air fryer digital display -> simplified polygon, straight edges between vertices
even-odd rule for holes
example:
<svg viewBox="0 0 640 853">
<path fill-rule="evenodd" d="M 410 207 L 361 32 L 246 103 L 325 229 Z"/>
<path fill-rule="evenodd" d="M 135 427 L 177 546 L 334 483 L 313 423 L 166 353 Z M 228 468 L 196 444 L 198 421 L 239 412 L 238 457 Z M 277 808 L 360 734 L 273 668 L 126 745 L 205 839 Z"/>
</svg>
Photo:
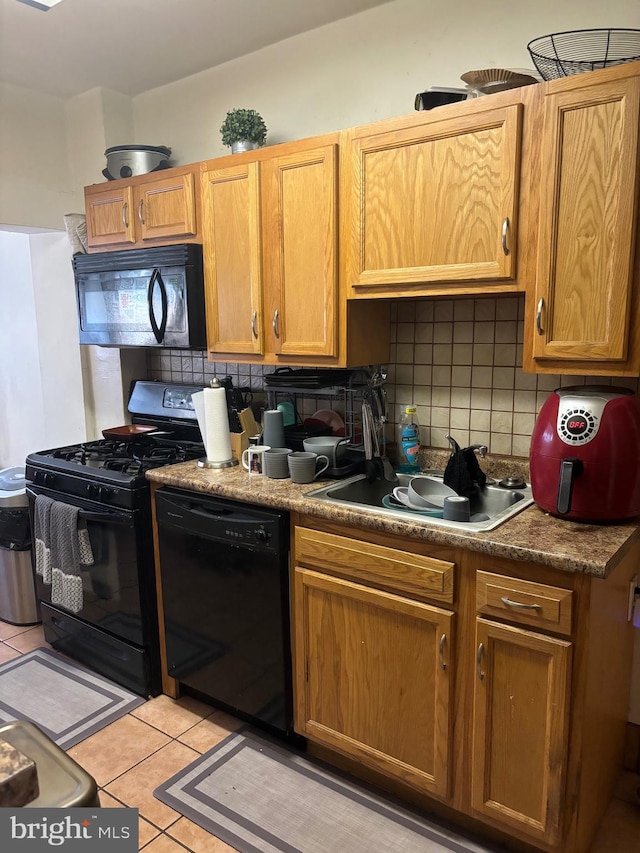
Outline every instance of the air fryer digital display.
<svg viewBox="0 0 640 853">
<path fill-rule="evenodd" d="M 572 408 L 564 411 L 560 410 L 558 418 L 558 433 L 561 439 L 566 443 L 574 446 L 583 445 L 591 441 L 597 431 L 599 423 L 599 419 L 594 413 L 584 408 Z"/>
</svg>

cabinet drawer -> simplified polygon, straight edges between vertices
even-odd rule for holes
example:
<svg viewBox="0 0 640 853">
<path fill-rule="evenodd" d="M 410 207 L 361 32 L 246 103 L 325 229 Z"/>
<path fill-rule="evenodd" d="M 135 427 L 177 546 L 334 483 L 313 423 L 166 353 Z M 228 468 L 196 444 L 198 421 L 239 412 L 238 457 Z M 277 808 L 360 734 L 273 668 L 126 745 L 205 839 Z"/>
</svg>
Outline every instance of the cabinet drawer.
<svg viewBox="0 0 640 853">
<path fill-rule="evenodd" d="M 476 583 L 476 604 L 479 614 L 502 617 L 516 623 L 548 630 L 567 635 L 571 634 L 572 622 L 572 591 L 521 579 L 513 578 L 497 574 L 478 571 Z"/>
<path fill-rule="evenodd" d="M 399 593 L 406 593 L 412 596 L 452 602 L 454 589 L 454 563 L 401 550 L 297 526 L 295 532 L 295 563 L 309 567 L 335 571 L 344 577 L 385 587 Z"/>
</svg>

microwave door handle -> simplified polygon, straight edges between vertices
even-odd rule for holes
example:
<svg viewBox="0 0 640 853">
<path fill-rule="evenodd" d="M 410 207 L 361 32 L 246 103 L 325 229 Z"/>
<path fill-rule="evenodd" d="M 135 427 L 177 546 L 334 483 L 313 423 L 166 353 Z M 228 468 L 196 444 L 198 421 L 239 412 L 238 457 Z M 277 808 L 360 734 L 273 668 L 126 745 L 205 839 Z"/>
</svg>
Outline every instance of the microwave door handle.
<svg viewBox="0 0 640 853">
<path fill-rule="evenodd" d="M 152 329 L 157 342 L 162 343 L 167 325 L 168 303 L 166 288 L 160 273 L 159 269 L 155 268 L 150 279 L 148 289 L 148 298 L 149 318 Z M 156 283 L 160 288 L 161 295 L 162 313 L 161 321 L 159 327 L 156 321 L 153 308 L 153 295 Z"/>
</svg>

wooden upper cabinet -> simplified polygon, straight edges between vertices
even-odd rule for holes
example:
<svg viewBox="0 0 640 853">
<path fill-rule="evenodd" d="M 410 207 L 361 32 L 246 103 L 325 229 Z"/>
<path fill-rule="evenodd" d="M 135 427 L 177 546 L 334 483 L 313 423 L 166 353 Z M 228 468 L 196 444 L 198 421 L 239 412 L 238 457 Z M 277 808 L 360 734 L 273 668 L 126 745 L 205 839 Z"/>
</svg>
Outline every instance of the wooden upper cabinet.
<svg viewBox="0 0 640 853">
<path fill-rule="evenodd" d="M 204 262 L 208 349 L 214 353 L 245 354 L 260 354 L 264 353 L 262 282 L 259 163 L 254 162 L 232 167 L 207 170 L 202 173 L 203 257 Z"/>
<path fill-rule="evenodd" d="M 139 185 L 136 189 L 136 212 L 139 228 L 139 239 L 144 242 L 155 240 L 164 240 L 182 237 L 189 238 L 197 234 L 194 173 L 190 173 L 154 179 Z"/>
<path fill-rule="evenodd" d="M 338 273 L 337 269 L 338 209 L 338 146 L 333 144 L 267 160 L 263 162 L 263 248 L 268 310 L 267 317 L 269 348 L 280 355 L 336 356 L 337 349 Z"/>
<path fill-rule="evenodd" d="M 525 369 L 546 368 L 549 372 L 623 374 L 640 372 L 640 325 L 638 321 L 638 301 L 634 294 L 634 282 L 638 274 L 634 262 L 637 222 L 639 162 L 640 78 L 621 66 L 602 75 L 581 75 L 559 87 L 549 86 L 545 101 L 538 253 L 535 293 L 528 307 L 525 359 Z"/>
<path fill-rule="evenodd" d="M 511 279 L 515 276 L 518 191 L 521 141 L 522 105 L 518 103 L 422 124 L 372 133 L 365 128 L 354 130 L 351 161 L 351 221 L 347 276 L 353 295 L 368 295 L 366 289 L 382 285 L 374 295 L 392 295 L 395 290 L 407 290 L 406 285 L 416 285 L 415 293 L 428 294 L 433 284 Z"/>
<path fill-rule="evenodd" d="M 338 354 L 338 271 L 337 267 L 338 213 L 338 145 L 332 144 L 316 147 L 291 145 L 287 154 L 267 156 L 270 152 L 260 152 L 258 159 L 223 168 L 206 168 L 202 174 L 204 253 L 207 306 L 208 349 L 213 353 L 264 357 L 267 362 L 288 364 L 292 358 L 334 359 Z"/>
<path fill-rule="evenodd" d="M 476 668 L 473 731 L 472 810 L 500 825 L 514 828 L 528 836 L 550 845 L 557 844 L 561 837 L 561 821 L 567 758 L 571 646 L 569 642 L 518 628 L 495 623 L 478 618 L 476 624 Z"/>
<path fill-rule="evenodd" d="M 87 224 L 87 240 L 90 248 L 103 249 L 111 247 L 121 248 L 135 243 L 133 188 L 119 180 L 117 188 L 107 185 L 93 185 L 85 188 L 85 208 Z"/>
<path fill-rule="evenodd" d="M 119 180 L 85 187 L 85 206 L 87 221 L 87 236 L 90 249 L 101 251 L 146 246 L 153 246 L 179 242 L 192 242 L 199 238 L 195 175 L 192 167 L 176 168 L 157 173 L 152 173 L 127 180 Z"/>
</svg>

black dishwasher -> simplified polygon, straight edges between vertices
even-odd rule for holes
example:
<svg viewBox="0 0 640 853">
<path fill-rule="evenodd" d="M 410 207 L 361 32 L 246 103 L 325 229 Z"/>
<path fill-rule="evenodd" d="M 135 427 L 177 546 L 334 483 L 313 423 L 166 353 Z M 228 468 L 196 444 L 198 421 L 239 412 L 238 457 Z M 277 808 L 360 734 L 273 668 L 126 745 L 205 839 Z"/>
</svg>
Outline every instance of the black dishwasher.
<svg viewBox="0 0 640 853">
<path fill-rule="evenodd" d="M 289 603 L 289 518 L 287 513 L 162 486 L 156 492 L 156 503 L 168 674 L 198 696 L 276 734 L 293 737 L 293 729 Z"/>
</svg>

